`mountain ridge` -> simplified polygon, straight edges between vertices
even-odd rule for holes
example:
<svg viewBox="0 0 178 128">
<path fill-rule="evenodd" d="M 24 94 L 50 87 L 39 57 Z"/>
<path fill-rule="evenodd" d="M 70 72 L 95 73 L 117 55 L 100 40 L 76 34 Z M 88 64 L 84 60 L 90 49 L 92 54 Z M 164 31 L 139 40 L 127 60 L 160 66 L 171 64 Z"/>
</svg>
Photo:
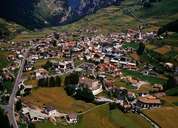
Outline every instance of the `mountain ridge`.
<svg viewBox="0 0 178 128">
<path fill-rule="evenodd" d="M 112 5 L 120 5 L 120 0 L 27 0 L 29 1 L 23 0 L 4 0 L 1 2 L 0 9 L 0 17 L 2 17 L 8 20 L 10 20 L 22 25 L 25 26 L 32 28 L 40 28 L 48 26 L 53 26 L 60 25 L 72 22 L 92 13 L 101 8 L 106 7 Z"/>
</svg>

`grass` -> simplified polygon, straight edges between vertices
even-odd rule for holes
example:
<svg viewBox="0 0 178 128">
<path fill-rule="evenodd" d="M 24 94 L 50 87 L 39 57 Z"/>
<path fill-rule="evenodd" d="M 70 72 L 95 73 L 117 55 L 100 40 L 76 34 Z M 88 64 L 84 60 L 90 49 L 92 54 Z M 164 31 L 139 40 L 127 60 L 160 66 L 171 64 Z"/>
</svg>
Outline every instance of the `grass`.
<svg viewBox="0 0 178 128">
<path fill-rule="evenodd" d="M 146 81 L 153 84 L 157 83 L 158 84 L 162 84 L 166 81 L 157 77 L 148 76 L 144 75 L 141 73 L 136 71 L 128 70 L 123 70 L 124 75 L 132 76 L 144 81 Z"/>
<path fill-rule="evenodd" d="M 48 60 L 46 59 L 39 59 L 41 60 L 37 60 L 37 61 L 34 65 L 34 66 L 36 69 L 40 68 L 44 65 L 45 65 Z"/>
<path fill-rule="evenodd" d="M 37 86 L 38 81 L 35 79 L 31 79 L 24 81 L 24 84 L 27 85 L 31 85 L 35 87 L 36 86 Z"/>
<path fill-rule="evenodd" d="M 11 81 L 4 81 L 3 86 L 4 84 L 4 88 L 8 91 L 6 92 L 11 92 L 11 91 L 13 87 L 13 82 Z"/>
<path fill-rule="evenodd" d="M 71 128 L 60 124 L 59 125 L 55 125 L 52 123 L 46 120 L 45 121 L 39 122 L 35 124 L 35 128 Z"/>
<path fill-rule="evenodd" d="M 116 79 L 113 84 L 115 86 L 120 87 L 124 87 L 128 89 L 133 89 L 133 87 L 129 84 L 125 82 L 123 82 L 119 79 Z"/>
<path fill-rule="evenodd" d="M 146 48 L 149 49 L 155 49 L 156 47 L 156 45 L 150 44 L 146 44 Z"/>
<path fill-rule="evenodd" d="M 97 11 L 91 15 L 86 16 L 79 20 L 73 23 L 61 26 L 45 28 L 41 30 L 36 31 L 36 32 L 27 30 L 27 33 L 20 34 L 16 36 L 13 40 L 14 41 L 30 40 L 36 38 L 42 37 L 52 32 L 57 31 L 62 32 L 69 31 L 71 32 L 81 30 L 83 31 L 83 35 L 87 34 L 89 37 L 89 34 L 84 30 L 89 29 L 93 29 L 91 28 L 97 29 L 99 33 L 108 34 L 106 33 L 125 31 L 129 28 L 134 28 L 142 24 L 133 17 L 128 15 L 124 14 L 123 9 L 126 8 L 133 7 L 137 7 L 140 5 L 135 5 L 135 0 L 127 0 L 123 2 L 121 6 L 112 6 L 105 8 L 101 9 Z M 148 30 L 150 29 L 151 31 L 156 30 L 162 25 L 174 20 L 177 19 L 178 13 L 178 7 L 177 9 L 178 1 L 176 0 L 169 1 L 165 0 L 160 1 L 162 2 L 157 2 L 152 8 L 148 9 L 143 8 L 139 9 L 134 12 L 137 16 L 144 19 L 149 23 L 150 23 L 148 27 L 144 30 Z"/>
<path fill-rule="evenodd" d="M 166 95 L 171 96 L 178 96 L 178 87 L 176 87 L 174 88 L 169 89 L 166 91 Z"/>
<path fill-rule="evenodd" d="M 161 97 L 162 102 L 163 100 L 163 105 L 166 106 L 175 106 L 175 103 L 178 102 L 178 97 L 176 96 L 163 96 L 165 97 Z"/>
<path fill-rule="evenodd" d="M 124 128 L 122 127 L 129 128 L 142 128 L 142 127 L 146 128 L 150 128 L 151 127 L 150 124 L 141 117 L 138 115 L 137 115 L 130 113 L 126 113 L 128 114 L 123 113 L 119 110 L 118 109 L 112 110 L 110 111 L 108 105 L 104 105 L 85 114 L 86 115 L 81 116 L 79 121 L 76 125 L 68 126 L 64 126 L 60 124 L 56 125 L 58 126 L 52 125 L 52 123 L 46 122 L 43 124 L 37 125 L 37 128 L 62 128 L 60 127 L 69 128 L 106 128 L 104 127 L 111 128 Z"/>
<path fill-rule="evenodd" d="M 11 52 L 7 51 L 0 51 L 0 69 L 7 67 L 10 63 L 11 62 L 8 62 L 7 58 L 10 53 L 11 55 Z"/>
<path fill-rule="evenodd" d="M 169 45 L 165 45 L 161 47 L 154 50 L 154 51 L 159 53 L 159 54 L 163 55 L 171 51 L 172 49 Z"/>
<path fill-rule="evenodd" d="M 130 55 L 134 60 L 139 61 L 140 60 L 140 56 L 135 52 L 133 53 L 130 54 Z"/>
<path fill-rule="evenodd" d="M 84 30 L 89 29 L 97 29 L 99 34 L 100 33 L 107 34 L 113 32 L 125 31 L 129 28 L 135 28 L 135 25 L 137 25 L 140 23 L 132 17 L 130 16 L 124 15 L 122 10 L 117 6 L 109 6 L 111 7 L 104 8 L 97 11 L 94 14 L 86 16 L 80 20 L 73 23 L 61 26 L 45 28 L 41 30 L 35 32 L 33 31 L 26 31 L 26 33 L 20 34 L 19 34 L 11 41 L 21 41 L 30 40 L 32 39 L 44 37 L 45 35 L 55 31 L 62 32 L 70 31 L 71 32 L 81 30 L 84 32 L 81 34 L 86 35 L 86 33 L 89 37 L 89 34 Z M 71 38 L 70 36 L 69 38 Z"/>
<path fill-rule="evenodd" d="M 177 128 L 178 124 L 178 107 L 163 107 L 161 108 L 149 110 L 144 110 L 144 113 L 154 121 L 160 125 L 161 127 L 162 128 Z"/>
<path fill-rule="evenodd" d="M 139 10 L 135 12 L 135 14 L 142 18 L 147 19 L 147 21 L 154 22 L 159 26 L 160 25 L 162 25 L 169 22 L 170 21 L 177 19 L 177 17 L 178 7 L 177 9 L 178 2 L 177 0 L 173 0 L 169 1 L 165 0 L 161 0 L 161 2 L 158 2 L 152 5 L 154 6 L 150 8 L 145 8 L 139 9 Z"/>
<path fill-rule="evenodd" d="M 151 89 L 152 91 L 152 85 L 148 84 L 144 84 L 146 85 L 142 85 L 139 89 L 140 90 L 136 90 L 137 93 L 142 93 L 140 92 L 144 93 L 142 92 L 146 93 L 144 92 L 148 93 Z"/>
<path fill-rule="evenodd" d="M 44 103 L 46 105 L 54 106 L 58 111 L 63 112 L 79 112 L 84 111 L 94 106 L 94 105 L 90 103 L 86 103 L 82 101 L 78 100 L 76 100 L 73 98 L 67 95 L 63 87 L 56 87 L 54 88 L 37 88 L 32 90 L 32 94 L 23 98 L 24 103 L 34 106 L 43 107 Z"/>
<path fill-rule="evenodd" d="M 169 45 L 174 47 L 178 47 L 177 41 L 178 39 L 178 33 L 170 33 L 167 38 L 166 38 L 162 40 L 155 40 L 151 43 L 154 45 L 159 46 Z"/>
<path fill-rule="evenodd" d="M 138 49 L 139 45 L 138 43 L 133 42 L 131 43 L 125 43 L 122 47 L 126 49 L 127 48 L 132 48 L 136 50 Z"/>
</svg>

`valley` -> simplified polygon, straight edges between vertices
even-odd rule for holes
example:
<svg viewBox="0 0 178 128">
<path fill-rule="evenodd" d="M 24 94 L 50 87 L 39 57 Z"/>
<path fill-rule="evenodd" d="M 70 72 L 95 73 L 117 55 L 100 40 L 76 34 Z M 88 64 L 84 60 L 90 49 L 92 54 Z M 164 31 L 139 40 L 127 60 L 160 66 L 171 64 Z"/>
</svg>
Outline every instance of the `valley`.
<svg viewBox="0 0 178 128">
<path fill-rule="evenodd" d="M 178 33 L 175 31 L 166 31 L 172 28 L 167 24 L 178 21 L 178 0 L 169 1 L 163 0 L 156 0 L 147 4 L 134 0 L 125 0 L 121 2 L 116 0 L 111 1 L 91 0 L 87 1 L 83 0 L 68 0 L 67 2 L 62 0 L 53 0 L 38 1 L 34 0 L 35 5 L 28 8 L 24 6 L 25 17 L 21 17 L 22 14 L 16 15 L 15 20 L 9 18 L 15 18 L 7 15 L 0 20 L 0 71 L 0 102 L 5 111 L 10 119 L 13 118 L 19 128 L 24 128 L 28 127 L 37 128 L 136 128 L 176 128 L 177 122 L 178 85 L 177 81 L 178 75 Z M 28 9 L 34 7 L 34 16 Z M 16 95 L 13 95 L 15 86 L 18 88 Z M 9 106 L 9 96 L 14 103 Z M 159 30 L 164 28 L 165 32 L 158 34 Z M 15 113 L 11 116 L 8 115 L 11 111 Z M 15 128 L 17 128 L 16 124 L 10 123 Z M 26 4 L 22 2 L 19 6 Z M 19 74 L 21 69 L 23 74 Z M 19 82 L 16 82 L 18 77 Z"/>
</svg>

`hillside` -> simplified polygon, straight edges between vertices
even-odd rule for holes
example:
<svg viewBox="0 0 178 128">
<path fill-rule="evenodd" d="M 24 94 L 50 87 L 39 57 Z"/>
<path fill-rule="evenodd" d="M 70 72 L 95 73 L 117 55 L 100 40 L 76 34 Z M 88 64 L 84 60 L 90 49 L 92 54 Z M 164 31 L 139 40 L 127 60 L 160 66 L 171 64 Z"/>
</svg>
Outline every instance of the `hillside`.
<svg viewBox="0 0 178 128">
<path fill-rule="evenodd" d="M 72 22 L 79 19 L 84 16 L 92 13 L 101 8 L 111 5 L 115 4 L 120 3 L 119 0 L 27 0 L 20 0 L 22 1 L 16 0 L 12 0 L 14 1 L 8 0 L 6 0 L 1 2 L 0 7 L 0 16 L 6 19 L 14 21 L 20 24 L 30 28 L 40 28 L 45 26 L 58 25 L 67 23 Z"/>
<path fill-rule="evenodd" d="M 121 6 L 111 6 L 104 8 L 100 9 L 91 15 L 86 16 L 79 20 L 75 22 L 60 26 L 54 27 L 48 27 L 43 29 L 38 32 L 31 32 L 27 34 L 18 35 L 15 39 L 16 40 L 30 39 L 32 37 L 40 37 L 48 33 L 55 31 L 77 31 L 79 30 L 84 32 L 82 33 L 86 33 L 86 29 L 97 29 L 99 34 L 100 33 L 104 33 L 115 32 L 124 31 L 128 29 L 129 28 L 136 28 L 140 25 L 144 24 L 143 22 L 147 23 L 147 25 L 144 30 L 147 31 L 156 31 L 162 26 L 168 23 L 177 19 L 178 15 L 178 8 L 176 8 L 178 5 L 178 1 L 176 0 L 169 1 L 165 0 L 161 0 L 161 2 L 152 3 L 153 6 L 150 8 L 142 8 L 142 6 L 136 3 L 136 0 L 126 0 L 122 2 Z M 166 14 L 161 14 L 161 10 L 166 12 Z M 132 14 L 127 12 L 128 9 L 131 10 Z M 73 8 L 75 8 L 77 3 L 73 4 Z M 133 16 L 137 16 L 137 18 L 135 17 Z"/>
<path fill-rule="evenodd" d="M 1 18 L 0 19 L 0 40 L 3 39 L 11 39 L 12 38 L 17 34 L 25 30 L 25 28 L 13 22 L 9 22 Z"/>
</svg>

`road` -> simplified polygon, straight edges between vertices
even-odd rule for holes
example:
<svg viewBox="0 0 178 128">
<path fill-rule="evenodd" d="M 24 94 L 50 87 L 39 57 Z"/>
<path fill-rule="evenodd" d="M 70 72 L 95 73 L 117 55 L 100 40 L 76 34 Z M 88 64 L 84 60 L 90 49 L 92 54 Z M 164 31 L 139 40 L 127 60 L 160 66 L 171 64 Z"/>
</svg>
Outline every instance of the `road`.
<svg viewBox="0 0 178 128">
<path fill-rule="evenodd" d="M 26 49 L 25 51 L 23 60 L 21 61 L 20 68 L 18 72 L 18 74 L 16 78 L 12 92 L 9 99 L 9 102 L 6 109 L 8 118 L 9 120 L 10 125 L 14 127 L 12 128 L 18 128 L 18 126 L 15 116 L 15 112 L 14 108 L 15 104 L 15 100 L 16 94 L 18 90 L 18 86 L 21 80 L 21 78 L 22 76 L 25 63 L 25 61 L 27 57 L 29 50 L 30 49 Z"/>
</svg>

